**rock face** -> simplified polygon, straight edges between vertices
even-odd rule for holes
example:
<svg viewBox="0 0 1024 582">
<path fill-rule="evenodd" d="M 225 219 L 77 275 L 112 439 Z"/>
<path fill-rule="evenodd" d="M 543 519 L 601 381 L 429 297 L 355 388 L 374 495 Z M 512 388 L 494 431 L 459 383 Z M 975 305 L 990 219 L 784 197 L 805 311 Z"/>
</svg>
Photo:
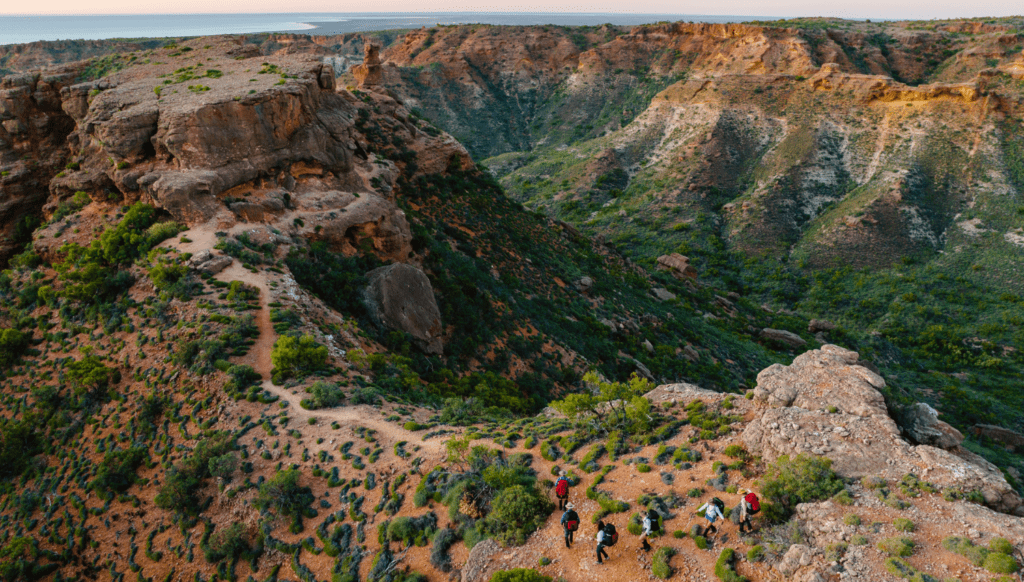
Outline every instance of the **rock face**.
<svg viewBox="0 0 1024 582">
<path fill-rule="evenodd" d="M 462 569 L 461 576 L 462 582 L 475 582 L 486 578 L 483 574 L 487 569 L 493 556 L 501 551 L 501 547 L 497 542 L 492 539 L 487 539 L 475 545 L 470 552 L 465 565 Z"/>
<path fill-rule="evenodd" d="M 798 348 L 804 346 L 807 342 L 796 334 L 790 331 L 767 328 L 761 330 L 761 337 L 778 342 L 793 348 Z"/>
<path fill-rule="evenodd" d="M 439 354 L 443 353 L 442 332 L 440 314 L 429 279 L 422 271 L 415 267 L 402 263 L 396 263 L 391 265 L 373 270 L 368 275 L 368 284 L 365 290 L 364 299 L 372 319 L 380 325 L 389 329 L 404 331 L 413 336 L 418 347 L 428 354 Z"/>
<path fill-rule="evenodd" d="M 1024 447 L 1024 435 L 998 426 L 983 424 L 973 425 L 971 429 L 976 435 L 985 437 L 999 442 L 1008 447 L 1017 448 Z"/>
<path fill-rule="evenodd" d="M 380 57 L 380 46 L 372 43 L 366 43 L 364 48 L 365 54 L 364 59 L 362 64 L 353 67 L 352 72 L 358 83 L 359 89 L 367 89 L 380 86 L 383 78 L 383 70 Z"/>
<path fill-rule="evenodd" d="M 192 269 L 202 273 L 213 275 L 225 269 L 233 262 L 233 258 L 223 255 L 215 255 L 208 250 L 204 250 L 190 258 L 187 265 Z"/>
<path fill-rule="evenodd" d="M 858 363 L 858 354 L 833 345 L 825 345 L 819 350 L 811 350 L 797 357 L 790 366 L 774 365 L 760 372 L 753 400 L 766 408 L 744 431 L 743 439 L 749 451 L 770 461 L 782 455 L 813 454 L 830 458 L 837 473 L 848 478 L 879 476 L 889 479 L 898 479 L 909 472 L 942 487 L 981 491 L 987 505 L 1001 512 L 1024 514 L 1021 498 L 1006 481 L 997 467 L 960 447 L 950 451 L 927 445 L 914 446 L 902 439 L 898 425 L 888 414 L 882 394 L 877 390 L 886 386 L 883 379 Z M 956 436 L 946 433 L 944 439 Z"/>
<path fill-rule="evenodd" d="M 837 328 L 836 324 L 826 320 L 814 319 L 810 319 L 808 326 L 808 332 L 813 334 L 821 332 L 832 331 Z"/>
<path fill-rule="evenodd" d="M 61 108 L 60 92 L 77 74 L 77 67 L 70 67 L 57 71 L 11 75 L 0 80 L 0 264 L 4 263 L 18 247 L 26 241 L 26 234 L 32 230 L 18 227 L 25 219 L 39 216 L 48 196 L 47 185 L 51 177 L 63 167 L 68 157 L 64 144 L 66 137 L 74 128 L 74 122 Z"/>
<path fill-rule="evenodd" d="M 657 257 L 657 268 L 660 270 L 665 270 L 669 272 L 677 279 L 686 279 L 684 278 L 696 279 L 698 274 L 695 268 L 689 264 L 689 258 L 685 256 L 675 253 L 670 254 Z"/>
<path fill-rule="evenodd" d="M 960 445 L 964 437 L 956 428 L 938 419 L 938 412 L 926 403 L 916 403 L 903 412 L 903 426 L 907 433 L 915 442 L 949 450 L 954 449 Z"/>
</svg>

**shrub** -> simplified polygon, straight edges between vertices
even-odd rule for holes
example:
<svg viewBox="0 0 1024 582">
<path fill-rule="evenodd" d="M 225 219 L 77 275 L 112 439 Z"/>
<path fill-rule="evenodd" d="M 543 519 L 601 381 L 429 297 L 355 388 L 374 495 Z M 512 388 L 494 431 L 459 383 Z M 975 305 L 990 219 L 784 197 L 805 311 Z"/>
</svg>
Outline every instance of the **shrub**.
<svg viewBox="0 0 1024 582">
<path fill-rule="evenodd" d="M 651 471 L 651 467 L 645 463 L 641 463 L 637 465 L 637 471 L 641 473 L 647 473 Z"/>
<path fill-rule="evenodd" d="M 915 528 L 914 524 L 911 520 L 904 518 L 896 518 L 894 521 L 894 526 L 897 531 L 908 533 L 913 532 Z"/>
<path fill-rule="evenodd" d="M 715 565 L 715 575 L 724 582 L 746 582 L 747 578 L 739 575 L 734 569 L 735 551 L 731 548 L 725 548 L 721 553 Z"/>
<path fill-rule="evenodd" d="M 748 455 L 747 451 L 740 445 L 733 444 L 726 447 L 723 452 L 727 456 L 733 458 L 738 458 L 745 459 Z"/>
<path fill-rule="evenodd" d="M 149 455 L 147 449 L 143 446 L 137 446 L 126 450 L 118 451 L 110 451 L 105 454 L 98 471 L 97 476 L 91 483 L 91 487 L 102 492 L 123 493 L 138 480 L 136 470 Z"/>
<path fill-rule="evenodd" d="M 111 384 L 120 381 L 120 372 L 104 365 L 99 357 L 87 353 L 82 359 L 68 365 L 66 377 L 73 386 L 75 393 L 79 395 L 101 393 Z"/>
<path fill-rule="evenodd" d="M 13 366 L 28 347 L 30 336 L 25 333 L 15 329 L 0 329 L 0 369 L 7 369 Z"/>
<path fill-rule="evenodd" d="M 878 542 L 877 546 L 879 550 L 893 557 L 905 557 L 910 556 L 913 552 L 914 546 L 914 542 L 910 539 L 906 537 L 889 537 Z"/>
<path fill-rule="evenodd" d="M 999 552 L 991 552 L 986 557 L 983 563 L 983 567 L 988 571 L 999 574 L 1010 574 L 1016 572 L 1019 568 L 1017 561 L 1010 555 Z"/>
<path fill-rule="evenodd" d="M 672 556 L 676 553 L 675 549 L 668 547 L 661 547 L 654 555 L 652 559 L 651 571 L 657 578 L 664 579 L 671 577 L 674 572 L 669 562 Z"/>
<path fill-rule="evenodd" d="M 514 485 L 500 491 L 491 502 L 492 510 L 487 519 L 488 529 L 501 541 L 507 544 L 520 544 L 525 543 L 526 538 L 542 524 L 553 508 L 553 504 L 534 487 L 528 487 L 524 485 Z"/>
<path fill-rule="evenodd" d="M 681 530 L 675 530 L 672 534 L 674 538 L 679 539 L 683 538 L 687 535 Z"/>
<path fill-rule="evenodd" d="M 858 534 L 851 537 L 850 543 L 857 546 L 868 545 L 869 541 L 866 536 Z"/>
<path fill-rule="evenodd" d="M 653 387 L 648 381 L 635 375 L 626 383 L 615 382 L 611 383 L 601 381 L 596 373 L 590 372 L 584 378 L 584 382 L 596 386 L 597 390 L 571 394 L 562 400 L 551 402 L 551 406 L 568 417 L 574 423 L 580 424 L 596 418 L 608 431 L 620 430 L 625 434 L 635 435 L 648 432 L 651 427 L 651 402 L 642 396 Z"/>
<path fill-rule="evenodd" d="M 974 566 L 981 567 L 984 563 L 989 551 L 985 548 L 977 546 L 967 538 L 953 536 L 943 539 L 942 546 L 949 551 L 959 554 L 967 558 Z"/>
<path fill-rule="evenodd" d="M 271 356 L 274 369 L 274 377 L 275 383 L 294 377 L 300 377 L 321 369 L 325 366 L 328 355 L 327 348 L 318 344 L 312 336 L 305 335 L 298 338 L 286 335 L 278 338 L 274 345 Z"/>
<path fill-rule="evenodd" d="M 301 518 L 314 500 L 310 487 L 299 486 L 300 471 L 297 469 L 279 471 L 260 486 L 258 495 L 253 501 L 253 505 L 260 509 L 275 509 L 280 515 L 291 516 L 293 520 L 291 529 L 294 534 L 301 530 Z"/>
<path fill-rule="evenodd" d="M 853 514 L 847 514 L 844 518 L 844 524 L 852 526 L 859 526 L 863 523 L 859 515 Z"/>
<path fill-rule="evenodd" d="M 694 540 L 695 544 L 698 549 L 705 550 L 708 548 L 708 544 L 707 539 L 703 536 L 694 536 Z"/>
<path fill-rule="evenodd" d="M 204 558 L 211 563 L 216 563 L 226 558 L 233 562 L 243 557 L 250 557 L 261 552 L 262 548 L 258 543 L 256 548 L 251 548 L 248 539 L 248 535 L 244 525 L 236 522 L 225 528 L 218 530 L 211 534 L 204 550 Z"/>
<path fill-rule="evenodd" d="M 1014 551 L 1014 546 L 1005 538 L 998 537 L 991 540 L 989 547 L 990 551 L 1009 555 L 1013 555 Z"/>
<path fill-rule="evenodd" d="M 760 545 L 755 545 L 747 552 L 746 556 L 748 561 L 753 562 L 757 562 L 761 561 L 764 557 L 764 547 Z"/>
<path fill-rule="evenodd" d="M 337 384 L 324 381 L 317 381 L 307 389 L 311 397 L 307 399 L 303 399 L 300 404 L 305 408 L 314 410 L 324 408 L 334 407 L 341 403 L 344 399 L 344 394 Z"/>
<path fill-rule="evenodd" d="M 759 483 L 764 501 L 764 512 L 769 521 L 780 521 L 790 516 L 798 503 L 820 501 L 829 498 L 844 489 L 843 482 L 831 468 L 832 460 L 825 458 L 801 454 L 792 459 L 787 455 L 780 456 L 767 470 Z"/>
<path fill-rule="evenodd" d="M 541 574 L 533 569 L 517 568 L 515 569 L 495 572 L 490 579 L 490 582 L 552 582 L 552 578 Z"/>
</svg>

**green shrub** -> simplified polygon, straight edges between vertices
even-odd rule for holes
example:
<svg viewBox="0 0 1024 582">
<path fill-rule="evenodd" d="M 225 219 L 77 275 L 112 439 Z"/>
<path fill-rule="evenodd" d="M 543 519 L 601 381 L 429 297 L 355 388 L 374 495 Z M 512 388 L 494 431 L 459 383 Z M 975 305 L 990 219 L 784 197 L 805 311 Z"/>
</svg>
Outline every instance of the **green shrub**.
<svg viewBox="0 0 1024 582">
<path fill-rule="evenodd" d="M 541 574 L 533 569 L 517 568 L 515 569 L 495 572 L 490 579 L 490 582 L 552 582 L 552 578 Z"/>
<path fill-rule="evenodd" d="M 687 535 L 684 531 L 680 530 L 675 530 L 672 534 L 674 538 L 679 539 L 683 538 Z"/>
<path fill-rule="evenodd" d="M 756 545 L 749 549 L 746 555 L 749 562 L 757 562 L 761 561 L 764 557 L 764 547 L 760 545 Z"/>
<path fill-rule="evenodd" d="M 990 551 L 1009 555 L 1013 555 L 1014 551 L 1014 545 L 1005 538 L 998 537 L 991 540 L 989 546 Z"/>
<path fill-rule="evenodd" d="M 553 504 L 534 487 L 523 485 L 514 485 L 501 490 L 493 499 L 491 505 L 492 509 L 486 520 L 488 531 L 505 544 L 524 544 L 527 537 L 542 524 L 553 509 Z"/>
<path fill-rule="evenodd" d="M 705 550 L 708 548 L 708 544 L 707 539 L 703 536 L 696 536 L 692 539 L 694 539 L 695 544 L 698 549 Z"/>
<path fill-rule="evenodd" d="M 651 471 L 651 467 L 649 465 L 642 463 L 641 463 L 637 465 L 637 471 L 641 473 L 647 473 Z"/>
<path fill-rule="evenodd" d="M 301 518 L 315 499 L 310 488 L 299 485 L 300 473 L 298 469 L 279 471 L 270 479 L 265 482 L 260 486 L 258 495 L 253 501 L 253 505 L 260 509 L 275 509 L 279 515 L 292 517 L 291 533 L 298 533 L 301 529 Z"/>
<path fill-rule="evenodd" d="M 136 446 L 129 449 L 120 451 L 110 451 L 105 454 L 98 471 L 97 476 L 89 485 L 100 492 L 123 493 L 138 480 L 136 469 L 149 457 L 148 450 L 143 446 Z"/>
<path fill-rule="evenodd" d="M 949 551 L 966 557 L 974 566 L 981 567 L 984 563 L 989 553 L 987 549 L 976 545 L 968 539 L 963 537 L 952 536 L 943 539 L 942 546 Z"/>
<path fill-rule="evenodd" d="M 893 557 L 906 557 L 912 555 L 914 548 L 914 543 L 910 538 L 904 537 L 892 537 L 885 538 L 878 542 L 877 547 L 879 550 Z"/>
<path fill-rule="evenodd" d="M 771 521 L 781 521 L 791 515 L 797 504 L 825 500 L 843 490 L 844 486 L 842 481 L 831 468 L 832 460 L 800 453 L 795 459 L 784 454 L 767 468 L 765 475 L 760 481 L 765 516 Z"/>
<path fill-rule="evenodd" d="M 0 369 L 7 369 L 14 366 L 29 345 L 30 335 L 15 329 L 0 329 Z"/>
<path fill-rule="evenodd" d="M 286 335 L 278 338 L 274 345 L 271 356 L 274 369 L 274 377 L 275 383 L 294 377 L 301 377 L 324 368 L 329 353 L 326 347 L 318 344 L 312 336 L 305 335 L 299 338 Z"/>
<path fill-rule="evenodd" d="M 847 514 L 844 518 L 844 524 L 852 526 L 859 526 L 863 523 L 859 515 L 853 514 Z"/>
<path fill-rule="evenodd" d="M 746 582 L 747 578 L 739 575 L 734 569 L 735 551 L 731 548 L 725 548 L 721 553 L 715 565 L 715 576 L 724 582 Z"/>
<path fill-rule="evenodd" d="M 310 393 L 310 398 L 302 400 L 300 403 L 303 408 L 314 410 L 325 408 L 335 407 L 344 400 L 344 394 L 337 383 L 323 381 L 316 381 L 306 390 Z"/>
<path fill-rule="evenodd" d="M 999 552 L 990 552 L 986 557 L 983 563 L 983 567 L 988 571 L 999 574 L 1010 574 L 1016 572 L 1019 568 L 1017 561 L 1010 555 Z"/>
<path fill-rule="evenodd" d="M 899 531 L 909 533 L 914 531 L 915 527 L 914 523 L 910 520 L 905 518 L 896 518 L 894 521 L 894 526 L 898 532 Z"/>
<path fill-rule="evenodd" d="M 660 579 L 668 579 L 673 575 L 674 571 L 670 564 L 671 557 L 676 554 L 676 550 L 670 547 L 661 547 L 655 553 L 652 559 L 651 570 L 654 575 Z"/>
<path fill-rule="evenodd" d="M 851 544 L 859 546 L 866 545 L 870 542 L 865 535 L 858 534 L 851 537 Z"/>
<path fill-rule="evenodd" d="M 740 445 L 733 444 L 726 447 L 723 452 L 727 456 L 733 458 L 739 458 L 743 459 L 748 457 L 747 451 Z"/>
</svg>

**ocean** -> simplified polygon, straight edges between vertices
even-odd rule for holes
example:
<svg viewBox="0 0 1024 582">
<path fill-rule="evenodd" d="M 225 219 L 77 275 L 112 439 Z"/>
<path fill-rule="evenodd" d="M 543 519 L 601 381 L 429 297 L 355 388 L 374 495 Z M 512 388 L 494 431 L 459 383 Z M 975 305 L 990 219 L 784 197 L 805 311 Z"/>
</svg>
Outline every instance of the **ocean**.
<svg viewBox="0 0 1024 582">
<path fill-rule="evenodd" d="M 772 19 L 764 16 L 716 16 L 673 14 L 551 13 L 442 12 L 438 13 L 295 13 L 267 14 L 179 14 L 157 15 L 84 15 L 0 16 L 0 45 L 25 43 L 43 40 L 60 40 L 175 37 L 266 32 L 303 32 L 311 34 L 333 34 L 391 29 L 417 28 L 439 24 L 459 24 L 476 23 L 502 25 L 598 25 L 602 24 L 635 25 L 664 21 L 736 22 Z"/>
</svg>

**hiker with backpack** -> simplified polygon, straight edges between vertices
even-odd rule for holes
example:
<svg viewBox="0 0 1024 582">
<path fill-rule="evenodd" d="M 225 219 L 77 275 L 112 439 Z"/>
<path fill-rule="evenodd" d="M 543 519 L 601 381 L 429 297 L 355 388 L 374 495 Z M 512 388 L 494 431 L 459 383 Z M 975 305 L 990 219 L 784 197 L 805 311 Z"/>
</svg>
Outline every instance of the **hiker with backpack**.
<svg viewBox="0 0 1024 582">
<path fill-rule="evenodd" d="M 564 530 L 565 542 L 567 548 L 571 548 L 571 543 L 573 542 L 574 532 L 578 529 L 580 521 L 578 513 L 574 509 L 574 505 L 568 502 L 565 506 L 565 511 L 561 518 L 561 524 Z"/>
<path fill-rule="evenodd" d="M 562 470 L 559 475 L 560 475 L 555 485 L 555 493 L 558 500 L 558 510 L 565 510 L 568 497 L 570 482 L 566 476 L 566 472 Z"/>
<path fill-rule="evenodd" d="M 714 524 L 719 519 L 724 519 L 723 510 L 725 506 L 724 502 L 717 497 L 713 497 L 712 499 L 698 508 L 698 514 L 703 513 L 709 524 L 703 534 L 706 538 L 710 533 L 719 531 Z"/>
<path fill-rule="evenodd" d="M 617 542 L 618 538 L 618 534 L 613 524 L 606 524 L 602 521 L 598 521 L 597 546 L 596 552 L 598 564 L 603 564 L 602 556 L 607 559 L 608 555 L 604 548 L 614 546 Z"/>
<path fill-rule="evenodd" d="M 760 510 L 759 498 L 754 492 L 747 490 L 741 490 L 740 493 L 743 496 L 740 505 L 740 514 L 739 529 L 740 533 L 744 533 L 744 526 L 750 532 L 754 531 L 750 520 L 753 515 L 757 514 Z"/>
<path fill-rule="evenodd" d="M 658 516 L 656 511 L 652 509 L 649 509 L 642 522 L 642 531 L 640 535 L 643 545 L 643 551 L 650 551 L 653 547 L 648 543 L 648 538 L 652 533 L 658 522 Z"/>
</svg>

